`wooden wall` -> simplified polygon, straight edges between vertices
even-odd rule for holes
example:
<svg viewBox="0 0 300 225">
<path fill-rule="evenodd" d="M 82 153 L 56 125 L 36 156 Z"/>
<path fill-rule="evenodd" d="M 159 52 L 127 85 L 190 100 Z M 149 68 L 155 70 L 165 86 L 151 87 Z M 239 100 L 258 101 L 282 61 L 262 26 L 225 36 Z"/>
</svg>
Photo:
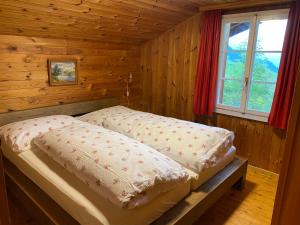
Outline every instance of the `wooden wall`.
<svg viewBox="0 0 300 225">
<path fill-rule="evenodd" d="M 70 40 L 0 35 L 0 113 L 15 110 L 19 110 L 87 100 L 102 98 L 108 96 L 120 96 L 123 100 L 126 90 L 125 81 L 131 72 L 133 75 L 133 82 L 131 85 L 132 96 L 139 96 L 140 91 L 139 86 L 139 47 L 126 44 L 113 44 L 89 41 Z M 67 58 L 77 59 L 78 65 L 78 85 L 54 87 L 50 87 L 48 83 L 48 78 L 47 59 L 65 59 Z M 130 98 L 132 104 L 138 98 Z"/>
<path fill-rule="evenodd" d="M 141 48 L 141 65 L 143 94 L 142 99 L 143 108 L 158 114 L 173 116 L 185 119 L 191 120 L 193 119 L 192 106 L 195 68 L 197 57 L 197 47 L 199 39 L 199 26 L 200 16 L 199 14 L 180 24 L 164 33 L 157 38 L 145 43 Z"/>
<path fill-rule="evenodd" d="M 197 116 L 195 121 L 202 123 L 214 126 L 222 127 L 232 131 L 235 133 L 235 140 L 234 145 L 236 146 L 238 155 L 248 158 L 250 164 L 274 172 L 279 173 L 281 167 L 284 151 L 284 147 L 286 135 L 286 132 L 278 129 L 274 129 L 267 124 L 262 122 L 251 120 L 244 119 L 236 117 L 227 116 L 227 115 L 218 114 L 211 118 L 205 118 Z"/>
<path fill-rule="evenodd" d="M 279 172 L 282 159 L 285 136 L 285 132 L 273 129 L 265 123 L 237 118 L 223 115 L 217 115 L 211 119 L 195 116 L 192 112 L 194 83 L 201 23 L 201 15 L 199 14 L 178 25 L 174 28 L 164 33 L 157 38 L 146 43 L 141 48 L 141 59 L 142 87 L 143 91 L 142 100 L 142 107 L 145 110 L 163 115 L 204 123 L 215 126 L 223 127 L 234 131 L 236 135 L 235 143 L 239 155 L 249 158 L 250 164 L 275 172 Z"/>
<path fill-rule="evenodd" d="M 298 209 L 300 206 L 300 181 L 299 177 L 300 163 L 299 165 L 300 159 L 300 94 L 300 62 L 299 60 L 298 74 L 295 87 L 295 91 L 292 104 L 287 133 L 287 136 L 285 150 L 282 167 L 280 174 L 278 187 L 275 201 L 272 221 L 271 225 L 298 225 L 300 220 L 299 210 L 290 210 L 293 209 Z"/>
</svg>

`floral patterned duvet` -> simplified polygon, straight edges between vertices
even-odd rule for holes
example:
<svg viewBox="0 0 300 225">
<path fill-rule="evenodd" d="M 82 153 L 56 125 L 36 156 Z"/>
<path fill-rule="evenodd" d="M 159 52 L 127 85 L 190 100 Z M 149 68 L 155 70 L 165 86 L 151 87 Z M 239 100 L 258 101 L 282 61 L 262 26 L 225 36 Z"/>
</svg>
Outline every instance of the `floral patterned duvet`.
<svg viewBox="0 0 300 225">
<path fill-rule="evenodd" d="M 81 180 L 97 193 L 108 199 L 115 204 L 121 207 L 133 208 L 145 204 L 153 199 L 161 193 L 171 190 L 178 184 L 184 182 L 188 179 L 188 175 L 184 168 L 176 162 L 152 148 L 138 142 L 118 133 L 93 125 L 84 122 L 80 122 L 57 129 L 54 129 L 34 139 L 34 144 L 62 166 Z"/>
</svg>

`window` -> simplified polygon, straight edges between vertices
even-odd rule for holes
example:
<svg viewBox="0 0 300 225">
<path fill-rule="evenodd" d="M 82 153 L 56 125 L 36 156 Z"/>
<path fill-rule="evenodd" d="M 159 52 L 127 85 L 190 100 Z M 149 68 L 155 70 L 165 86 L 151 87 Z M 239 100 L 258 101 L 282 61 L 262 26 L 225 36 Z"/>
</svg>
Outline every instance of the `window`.
<svg viewBox="0 0 300 225">
<path fill-rule="evenodd" d="M 218 86 L 216 112 L 236 116 L 263 121 L 267 120 L 272 104 L 277 78 L 288 14 L 288 10 L 277 10 L 275 11 L 268 11 L 252 13 L 229 15 L 223 16 L 219 63 Z"/>
</svg>

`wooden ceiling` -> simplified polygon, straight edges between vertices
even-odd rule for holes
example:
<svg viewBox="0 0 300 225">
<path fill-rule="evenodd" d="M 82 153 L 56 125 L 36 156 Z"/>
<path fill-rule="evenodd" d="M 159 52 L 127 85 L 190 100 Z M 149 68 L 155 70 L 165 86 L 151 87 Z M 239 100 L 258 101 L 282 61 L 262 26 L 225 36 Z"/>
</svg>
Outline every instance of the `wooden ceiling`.
<svg viewBox="0 0 300 225">
<path fill-rule="evenodd" d="M 28 36 L 38 36 L 60 38 L 74 38 L 96 40 L 124 42 L 139 43 L 152 38 L 160 33 L 191 16 L 197 12 L 199 4 L 194 1 L 182 0 L 0 0 L 0 34 L 14 34 Z"/>
<path fill-rule="evenodd" d="M 107 41 L 138 44 L 153 38 L 162 32 L 170 28 L 197 13 L 199 8 L 206 5 L 236 2 L 238 0 L 0 0 L 0 34 L 8 34 L 28 36 L 59 38 L 97 40 L 98 41 Z"/>
</svg>

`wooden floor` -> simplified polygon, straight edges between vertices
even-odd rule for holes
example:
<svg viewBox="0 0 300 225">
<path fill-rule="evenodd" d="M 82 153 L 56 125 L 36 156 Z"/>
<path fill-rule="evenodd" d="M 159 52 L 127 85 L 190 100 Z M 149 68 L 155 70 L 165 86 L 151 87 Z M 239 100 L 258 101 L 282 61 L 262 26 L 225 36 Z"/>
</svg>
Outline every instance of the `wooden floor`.
<svg viewBox="0 0 300 225">
<path fill-rule="evenodd" d="M 278 179 L 278 175 L 249 165 L 245 187 L 244 191 L 238 191 L 234 189 L 224 196 L 204 215 L 199 220 L 195 225 L 270 225 L 272 214 Z"/>
<path fill-rule="evenodd" d="M 234 189 L 230 191 L 217 202 L 214 207 L 213 207 L 194 224 L 197 225 L 266 225 L 270 224 L 275 195 L 278 179 L 278 175 L 273 173 L 249 166 L 247 175 L 247 179 L 244 191 L 238 191 Z M 34 220 L 30 215 L 26 214 L 23 208 L 16 203 L 16 200 L 9 198 L 10 207 L 12 218 L 12 225 L 42 225 Z"/>
</svg>

